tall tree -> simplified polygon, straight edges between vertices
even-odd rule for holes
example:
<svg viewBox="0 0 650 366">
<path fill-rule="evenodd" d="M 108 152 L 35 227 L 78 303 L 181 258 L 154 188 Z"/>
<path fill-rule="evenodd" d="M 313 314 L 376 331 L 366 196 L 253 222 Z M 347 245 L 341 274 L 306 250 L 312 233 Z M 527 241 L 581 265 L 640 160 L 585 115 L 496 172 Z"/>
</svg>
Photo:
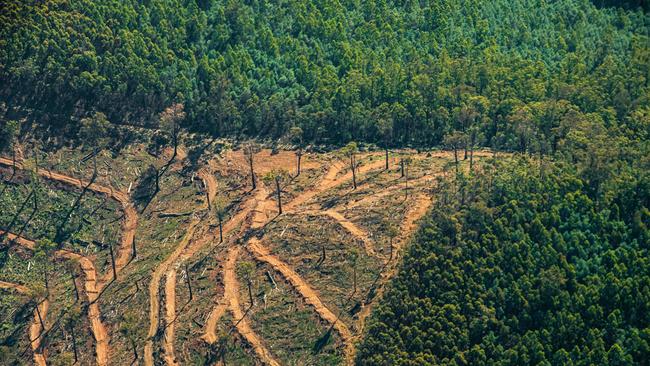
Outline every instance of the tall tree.
<svg viewBox="0 0 650 366">
<path fill-rule="evenodd" d="M 358 147 L 356 142 L 350 142 L 344 147 L 340 151 L 340 153 L 344 159 L 348 160 L 353 179 L 353 189 L 357 189 L 357 181 L 356 172 L 358 165 L 356 158 L 356 154 L 358 153 Z"/>
</svg>

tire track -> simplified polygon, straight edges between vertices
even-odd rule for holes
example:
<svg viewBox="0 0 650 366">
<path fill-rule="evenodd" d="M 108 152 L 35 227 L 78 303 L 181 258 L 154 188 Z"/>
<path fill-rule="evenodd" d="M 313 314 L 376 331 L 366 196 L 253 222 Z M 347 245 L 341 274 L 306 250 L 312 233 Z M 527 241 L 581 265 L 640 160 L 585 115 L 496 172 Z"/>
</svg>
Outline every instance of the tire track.
<svg viewBox="0 0 650 366">
<path fill-rule="evenodd" d="M 33 315 L 34 320 L 33 321 L 29 328 L 29 339 L 33 354 L 34 363 L 39 366 L 46 366 L 46 360 L 44 354 L 40 353 L 41 338 L 41 334 L 43 330 L 41 324 L 41 319 L 45 324 L 47 315 L 49 308 L 49 303 L 48 299 L 44 299 L 41 303 L 37 305 L 38 310 L 35 309 Z M 12 289 L 22 294 L 30 295 L 31 291 L 27 287 L 19 284 L 2 281 L 0 281 L 0 288 L 8 289 Z"/>
<path fill-rule="evenodd" d="M 93 336 L 95 340 L 96 350 L 96 361 L 98 365 L 108 365 L 108 336 L 105 328 L 101 320 L 101 313 L 97 299 L 99 295 L 96 270 L 92 261 L 82 255 L 66 250 L 56 250 L 53 254 L 55 258 L 60 258 L 69 260 L 73 260 L 78 262 L 84 274 L 84 291 L 89 300 L 88 311 L 88 319 L 90 323 Z M 0 230 L 0 234 L 6 234 L 8 239 L 28 249 L 33 251 L 36 244 L 34 241 L 21 237 L 9 232 L 5 232 Z M 30 329 L 30 335 L 33 340 L 40 334 L 40 321 L 38 325 L 33 325 Z M 41 316 L 48 311 L 49 303 L 46 298 L 43 303 L 47 303 L 45 311 L 41 312 Z M 35 338 L 34 331 L 39 331 Z M 40 339 L 38 343 L 40 347 Z"/>
<path fill-rule="evenodd" d="M 382 298 L 387 282 L 397 274 L 400 254 L 403 248 L 411 239 L 414 232 L 417 228 L 417 223 L 429 210 L 433 202 L 432 198 L 422 194 L 415 199 L 414 204 L 410 206 L 411 208 L 407 213 L 400 227 L 400 239 L 393 242 L 393 251 L 395 254 L 392 260 L 386 266 L 387 271 L 383 271 L 376 287 L 375 295 L 364 305 L 359 313 L 358 320 L 358 327 L 359 331 L 357 335 L 360 338 L 363 334 L 366 319 L 370 314 L 375 303 Z M 350 357 L 349 362 L 354 362 L 354 353 Z"/>
<path fill-rule="evenodd" d="M 39 169 L 38 173 L 41 177 L 82 189 L 86 187 L 93 192 L 103 194 L 115 200 L 122 206 L 124 217 L 122 224 L 122 236 L 115 260 L 116 273 L 120 272 L 129 262 L 133 253 L 132 248 L 138 221 L 137 213 L 127 194 L 96 183 L 90 184 L 86 181 L 74 178 L 47 170 Z M 102 366 L 107 364 L 109 355 L 109 336 L 101 320 L 101 314 L 99 310 L 99 306 L 96 302 L 106 284 L 110 283 L 112 279 L 112 274 L 109 270 L 99 281 L 97 277 L 97 273 L 92 262 L 84 257 L 80 256 L 85 259 L 80 263 L 87 278 L 92 277 L 92 285 L 87 285 L 86 288 L 90 303 L 89 312 L 94 336 L 97 343 L 96 348 L 96 356 L 98 365 Z M 12 167 L 14 165 L 12 160 L 0 156 L 0 165 Z M 24 163 L 16 162 L 16 169 L 24 170 Z M 87 279 L 86 284 L 90 283 Z"/>
</svg>

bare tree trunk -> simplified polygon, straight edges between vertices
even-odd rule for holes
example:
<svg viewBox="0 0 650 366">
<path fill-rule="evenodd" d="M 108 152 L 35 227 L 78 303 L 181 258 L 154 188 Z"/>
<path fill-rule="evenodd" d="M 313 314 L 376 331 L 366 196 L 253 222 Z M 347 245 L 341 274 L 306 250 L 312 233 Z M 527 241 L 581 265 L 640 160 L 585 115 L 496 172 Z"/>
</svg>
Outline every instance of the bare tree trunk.
<svg viewBox="0 0 650 366">
<path fill-rule="evenodd" d="M 389 255 L 389 260 L 390 262 L 393 258 L 393 237 L 390 238 Z"/>
<path fill-rule="evenodd" d="M 356 191 L 357 186 L 356 179 L 356 168 L 355 157 L 356 156 L 352 155 L 350 157 L 350 162 L 353 178 L 353 187 Z"/>
<path fill-rule="evenodd" d="M 44 278 L 44 282 L 46 290 L 46 296 L 48 299 L 50 294 L 49 281 L 48 277 L 49 275 L 47 267 L 47 263 L 45 263 L 43 270 Z"/>
<path fill-rule="evenodd" d="M 132 255 L 131 260 L 135 260 L 137 255 L 136 239 L 134 234 L 134 236 L 132 242 Z"/>
<path fill-rule="evenodd" d="M 281 191 L 279 179 L 276 177 L 275 179 L 277 196 L 279 215 L 280 215 L 283 213 L 282 208 L 281 195 Z"/>
<path fill-rule="evenodd" d="M 113 276 L 113 280 L 115 280 L 117 279 L 117 275 L 115 263 L 114 253 L 112 244 L 109 244 L 109 249 L 110 253 L 111 261 Z"/>
<path fill-rule="evenodd" d="M 385 147 L 385 170 L 388 170 L 389 168 L 389 154 L 388 147 Z"/>
<path fill-rule="evenodd" d="M 173 141 L 173 145 L 174 147 L 173 154 L 170 160 L 170 163 L 174 161 L 177 155 L 178 139 L 178 126 L 177 122 L 174 123 L 173 132 L 173 137 L 172 135 Z"/>
<path fill-rule="evenodd" d="M 159 184 L 161 172 L 157 170 L 156 173 L 155 180 L 155 184 L 156 186 L 154 196 L 160 191 L 160 184 Z"/>
<path fill-rule="evenodd" d="M 403 159 L 400 159 L 400 163 L 401 177 L 403 178 L 405 176 L 404 161 Z"/>
<path fill-rule="evenodd" d="M 133 363 L 135 363 L 139 358 L 135 341 L 134 342 L 133 338 L 129 337 L 132 348 L 133 353 L 134 355 L 134 359 Z"/>
<path fill-rule="evenodd" d="M 223 224 L 222 215 L 220 214 L 218 215 L 219 227 L 219 231 L 220 243 L 223 243 Z"/>
<path fill-rule="evenodd" d="M 248 294 L 249 294 L 250 308 L 252 308 L 254 304 L 253 300 L 252 289 L 252 284 L 250 280 L 248 282 L 247 280 Z"/>
<path fill-rule="evenodd" d="M 459 162 L 458 155 L 458 151 L 456 146 L 454 146 L 454 158 L 455 164 L 456 174 L 458 174 L 459 166 L 458 168 Z"/>
<path fill-rule="evenodd" d="M 70 273 L 74 288 L 75 296 L 75 302 L 79 301 L 79 293 L 78 288 L 76 282 L 76 277 L 73 270 L 71 269 L 70 268 Z"/>
<path fill-rule="evenodd" d="M 297 153 L 297 173 L 296 177 L 300 176 L 301 172 L 301 162 L 302 152 L 302 148 L 299 148 L 298 152 Z"/>
<path fill-rule="evenodd" d="M 253 164 L 253 158 L 251 155 L 249 158 L 249 164 L 251 176 L 252 182 L 252 188 L 253 190 L 256 189 L 256 181 Z"/>
<path fill-rule="evenodd" d="M 40 311 L 39 307 L 40 303 L 37 303 L 35 309 L 42 329 L 41 331 L 41 335 L 45 330 L 45 325 L 41 314 Z"/>
<path fill-rule="evenodd" d="M 189 296 L 189 300 L 188 302 L 192 301 L 193 297 L 192 287 L 191 285 L 190 274 L 189 269 L 187 264 L 185 264 L 186 279 L 187 287 L 188 285 Z"/>
<path fill-rule="evenodd" d="M 15 176 L 17 168 L 16 167 L 16 149 L 15 146 L 12 150 L 12 166 L 13 168 L 12 179 L 14 175 Z"/>
<path fill-rule="evenodd" d="M 470 172 L 474 171 L 473 170 L 473 157 L 474 151 L 474 147 L 473 143 L 470 147 Z"/>
</svg>

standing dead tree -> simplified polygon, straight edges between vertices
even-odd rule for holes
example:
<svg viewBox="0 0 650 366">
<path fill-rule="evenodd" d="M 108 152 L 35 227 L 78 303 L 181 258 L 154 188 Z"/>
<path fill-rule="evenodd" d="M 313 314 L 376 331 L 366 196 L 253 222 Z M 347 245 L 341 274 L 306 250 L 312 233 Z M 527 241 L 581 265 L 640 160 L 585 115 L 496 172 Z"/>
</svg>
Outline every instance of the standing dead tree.
<svg viewBox="0 0 650 366">
<path fill-rule="evenodd" d="M 70 208 L 59 224 L 57 228 L 57 232 L 55 236 L 55 242 L 60 243 L 67 239 L 67 235 L 65 231 L 65 227 L 72 216 L 79 206 L 83 198 L 88 191 L 90 186 L 94 183 L 98 175 L 96 157 L 96 155 L 93 155 L 93 173 L 88 183 L 82 188 L 82 192 L 78 195 Z"/>
<path fill-rule="evenodd" d="M 220 239 L 219 243 L 223 243 L 223 222 L 226 212 L 226 203 L 222 197 L 219 196 L 214 199 L 213 206 L 214 212 L 218 222 L 219 230 L 219 239 Z"/>
<path fill-rule="evenodd" d="M 259 146 L 253 142 L 249 142 L 244 145 L 243 149 L 244 155 L 249 166 L 252 184 L 252 188 L 254 191 L 257 187 L 256 178 L 254 170 L 254 160 L 255 154 L 257 154 L 260 150 Z"/>
<path fill-rule="evenodd" d="M 296 154 L 297 160 L 297 167 L 296 178 L 301 174 L 301 160 L 303 153 L 303 130 L 299 127 L 292 127 L 289 132 L 289 137 L 291 142 L 297 146 Z"/>
<path fill-rule="evenodd" d="M 355 142 L 351 142 L 341 149 L 340 154 L 345 158 L 349 160 L 350 169 L 352 173 L 353 181 L 353 189 L 356 190 L 357 186 L 356 172 L 358 165 L 356 158 L 356 154 L 358 153 L 358 146 Z"/>
<path fill-rule="evenodd" d="M 282 193 L 282 186 L 289 178 L 289 174 L 286 170 L 282 169 L 274 169 L 269 172 L 263 177 L 264 182 L 270 184 L 275 182 L 276 189 L 276 193 L 278 208 L 278 215 L 281 215 L 283 213 L 282 206 L 281 191 Z"/>
</svg>

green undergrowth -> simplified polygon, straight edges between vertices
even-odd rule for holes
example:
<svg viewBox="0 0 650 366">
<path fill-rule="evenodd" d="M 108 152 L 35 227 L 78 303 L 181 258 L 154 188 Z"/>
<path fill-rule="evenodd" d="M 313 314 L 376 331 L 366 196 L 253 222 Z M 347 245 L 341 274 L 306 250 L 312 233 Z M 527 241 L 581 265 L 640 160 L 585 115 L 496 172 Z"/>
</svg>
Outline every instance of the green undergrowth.
<svg viewBox="0 0 650 366">
<path fill-rule="evenodd" d="M 251 327 L 281 364 L 292 365 L 329 365 L 340 364 L 342 360 L 342 345 L 338 336 L 335 331 L 329 332 L 329 324 L 322 321 L 312 307 L 304 302 L 288 283 L 269 265 L 256 263 L 251 278 L 251 287 L 254 305 L 250 309 L 247 314 Z M 250 305 L 246 275 L 240 275 L 240 304 L 244 312 Z M 253 258 L 248 255 L 241 257 L 241 262 L 255 263 Z"/>
</svg>

